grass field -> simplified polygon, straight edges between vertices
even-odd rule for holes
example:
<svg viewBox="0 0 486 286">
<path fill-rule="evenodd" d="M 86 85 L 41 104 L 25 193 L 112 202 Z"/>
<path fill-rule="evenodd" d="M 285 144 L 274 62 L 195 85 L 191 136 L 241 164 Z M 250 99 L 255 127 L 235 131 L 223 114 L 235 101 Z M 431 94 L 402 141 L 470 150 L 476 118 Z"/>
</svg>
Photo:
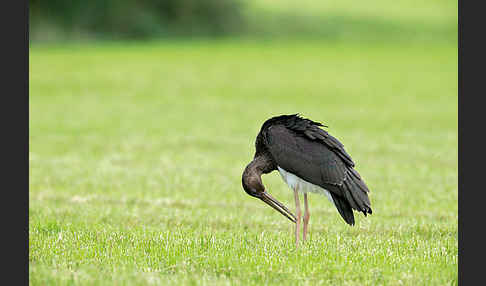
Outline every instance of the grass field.
<svg viewBox="0 0 486 286">
<path fill-rule="evenodd" d="M 457 50 L 455 45 L 433 44 L 351 44 L 314 41 L 273 41 L 261 42 L 229 40 L 225 41 L 196 41 L 137 44 L 111 44 L 32 47 L 30 53 L 30 129 L 29 272 L 31 285 L 144 285 L 149 284 L 240 285 L 444 285 L 457 284 L 458 247 L 457 242 Z M 241 172 L 253 156 L 255 136 L 264 120 L 273 115 L 297 112 L 328 125 L 328 131 L 342 141 L 371 190 L 373 215 L 367 218 L 357 214 L 355 227 L 347 226 L 324 196 L 310 195 L 310 240 L 297 251 L 294 246 L 293 224 L 260 201 L 246 195 L 241 186 Z M 270 193 L 293 209 L 292 193 L 275 172 L 262 178 Z"/>
</svg>

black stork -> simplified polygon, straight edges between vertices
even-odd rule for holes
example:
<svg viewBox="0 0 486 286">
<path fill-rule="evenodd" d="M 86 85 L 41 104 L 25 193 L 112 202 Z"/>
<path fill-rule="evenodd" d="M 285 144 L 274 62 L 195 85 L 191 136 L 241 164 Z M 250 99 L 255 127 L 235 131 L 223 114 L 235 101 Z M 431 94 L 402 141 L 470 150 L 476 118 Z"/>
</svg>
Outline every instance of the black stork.
<svg viewBox="0 0 486 286">
<path fill-rule="evenodd" d="M 369 190 L 359 173 L 354 168 L 354 162 L 338 140 L 320 127 L 327 127 L 318 122 L 303 118 L 297 114 L 272 117 L 264 122 L 255 142 L 256 151 L 253 159 L 246 167 L 242 176 L 242 185 L 247 194 L 260 199 L 266 203 L 296 224 L 295 231 L 296 246 L 299 246 L 300 221 L 302 217 L 298 192 L 303 193 L 304 200 L 303 233 L 303 240 L 306 241 L 307 229 L 310 216 L 308 205 L 307 193 L 311 192 L 326 195 L 330 202 L 334 204 L 344 221 L 350 225 L 355 223 L 353 209 L 366 215 L 372 213 L 371 204 L 368 196 Z M 268 193 L 261 180 L 261 175 L 269 173 L 277 169 L 282 178 L 294 192 L 296 215 Z"/>
</svg>

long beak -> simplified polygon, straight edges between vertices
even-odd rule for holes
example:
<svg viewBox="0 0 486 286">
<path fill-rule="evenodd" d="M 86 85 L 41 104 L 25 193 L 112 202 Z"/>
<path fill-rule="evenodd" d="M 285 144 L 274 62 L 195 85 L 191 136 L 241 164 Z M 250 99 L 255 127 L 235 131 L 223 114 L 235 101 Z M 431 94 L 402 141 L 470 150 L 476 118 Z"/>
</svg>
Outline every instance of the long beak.
<svg viewBox="0 0 486 286">
<path fill-rule="evenodd" d="M 293 222 L 296 223 L 296 219 L 294 215 L 291 211 L 265 191 L 266 192 L 261 193 L 261 195 L 260 199 L 266 203 L 279 212 Z"/>
</svg>

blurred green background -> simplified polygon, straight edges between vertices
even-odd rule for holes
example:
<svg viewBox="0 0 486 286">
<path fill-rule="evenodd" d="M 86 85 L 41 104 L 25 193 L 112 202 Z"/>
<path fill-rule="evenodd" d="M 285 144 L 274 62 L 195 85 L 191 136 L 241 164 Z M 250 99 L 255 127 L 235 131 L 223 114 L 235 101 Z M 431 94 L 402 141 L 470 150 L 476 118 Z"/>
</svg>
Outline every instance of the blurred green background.
<svg viewBox="0 0 486 286">
<path fill-rule="evenodd" d="M 32 41 L 89 40 L 140 40 L 182 37 L 311 37 L 330 40 L 365 40 L 386 42 L 399 40 L 442 41 L 453 43 L 457 37 L 457 1 L 446 0 L 414 1 L 407 0 L 387 1 L 381 0 L 359 1 L 318 1 L 306 0 L 300 1 L 282 0 L 278 1 L 262 0 L 168 0 L 158 1 L 144 0 L 138 1 L 116 0 L 75 0 L 71 1 L 53 0 L 30 0 L 30 37 Z"/>
<path fill-rule="evenodd" d="M 30 285 L 396 285 L 457 285 L 457 154 L 457 2 L 446 0 L 414 1 L 208 0 L 125 1 L 34 0 L 30 2 L 29 103 L 29 274 Z M 293 226 L 277 212 L 246 194 L 241 187 L 241 173 L 254 154 L 254 140 L 263 122 L 273 115 L 297 113 L 329 126 L 328 131 L 342 142 L 371 190 L 373 215 L 366 217 L 356 213 L 356 226 L 345 225 L 335 208 L 322 196 L 310 195 L 309 241 L 296 251 L 293 239 Z M 262 177 L 268 191 L 293 210 L 293 195 L 276 171 Z"/>
</svg>

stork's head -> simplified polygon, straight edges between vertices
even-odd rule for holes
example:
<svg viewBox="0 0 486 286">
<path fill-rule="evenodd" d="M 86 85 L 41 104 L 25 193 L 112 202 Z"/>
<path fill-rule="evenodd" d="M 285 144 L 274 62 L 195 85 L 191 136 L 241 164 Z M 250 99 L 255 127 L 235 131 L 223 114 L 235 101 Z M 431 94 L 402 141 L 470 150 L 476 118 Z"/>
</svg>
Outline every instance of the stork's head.
<svg viewBox="0 0 486 286">
<path fill-rule="evenodd" d="M 245 168 L 245 170 L 243 173 L 242 180 L 242 184 L 245 191 L 248 195 L 258 198 L 260 198 L 262 193 L 265 192 L 265 188 L 261 180 L 261 175 L 257 174 L 256 172 L 252 172 L 250 164 Z"/>
<path fill-rule="evenodd" d="M 242 184 L 244 189 L 247 194 L 251 196 L 259 199 L 263 201 L 279 212 L 290 220 L 295 223 L 296 221 L 295 217 L 290 210 L 284 206 L 284 205 L 274 198 L 266 191 L 261 179 L 261 173 L 255 165 L 254 160 L 251 163 L 247 165 L 243 173 L 242 178 Z"/>
</svg>

